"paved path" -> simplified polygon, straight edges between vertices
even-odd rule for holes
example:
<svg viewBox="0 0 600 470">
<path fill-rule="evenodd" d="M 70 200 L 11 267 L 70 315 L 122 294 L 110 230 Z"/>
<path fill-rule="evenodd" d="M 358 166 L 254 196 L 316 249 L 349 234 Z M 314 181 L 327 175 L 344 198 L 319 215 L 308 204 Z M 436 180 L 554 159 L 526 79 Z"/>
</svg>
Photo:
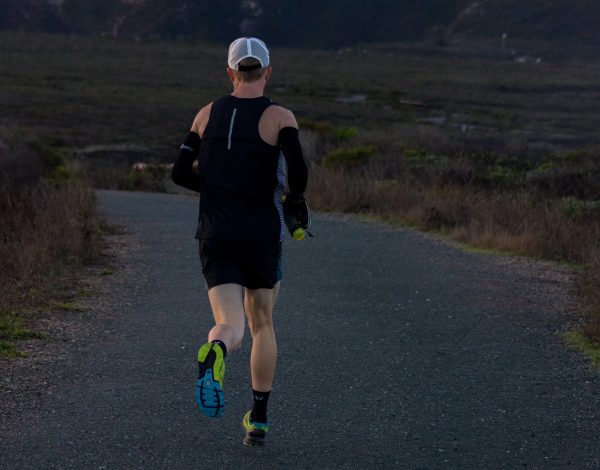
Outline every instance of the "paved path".
<svg viewBox="0 0 600 470">
<path fill-rule="evenodd" d="M 111 220 L 125 226 L 132 244 L 123 253 L 115 274 L 104 279 L 106 295 L 97 301 L 106 319 L 101 332 L 65 361 L 60 382 L 28 413 L 29 392 L 23 398 L 21 418 L 2 425 L 0 468 L 154 469 L 253 468 L 553 469 L 600 469 L 600 374 L 591 371 L 583 359 L 564 346 L 558 333 L 566 328 L 565 297 L 555 268 L 464 252 L 412 232 L 330 216 L 315 216 L 315 239 L 285 243 L 284 282 L 276 314 L 280 356 L 270 415 L 272 424 L 266 449 L 242 447 L 241 417 L 250 404 L 247 361 L 249 336 L 241 350 L 230 357 L 225 384 L 227 407 L 223 419 L 205 419 L 194 406 L 195 353 L 212 322 L 199 272 L 194 231 L 197 199 L 171 195 L 99 192 L 100 205 Z"/>
</svg>

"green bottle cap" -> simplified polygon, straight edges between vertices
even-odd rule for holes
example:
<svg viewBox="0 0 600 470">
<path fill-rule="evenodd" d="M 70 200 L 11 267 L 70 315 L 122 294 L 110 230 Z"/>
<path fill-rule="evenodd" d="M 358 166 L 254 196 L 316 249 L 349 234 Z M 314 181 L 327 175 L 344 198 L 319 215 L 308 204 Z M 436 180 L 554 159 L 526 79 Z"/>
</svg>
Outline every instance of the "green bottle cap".
<svg viewBox="0 0 600 470">
<path fill-rule="evenodd" d="M 293 237 L 294 239 L 299 241 L 304 239 L 305 235 L 305 233 L 304 229 L 300 228 L 297 228 L 293 233 Z"/>
</svg>

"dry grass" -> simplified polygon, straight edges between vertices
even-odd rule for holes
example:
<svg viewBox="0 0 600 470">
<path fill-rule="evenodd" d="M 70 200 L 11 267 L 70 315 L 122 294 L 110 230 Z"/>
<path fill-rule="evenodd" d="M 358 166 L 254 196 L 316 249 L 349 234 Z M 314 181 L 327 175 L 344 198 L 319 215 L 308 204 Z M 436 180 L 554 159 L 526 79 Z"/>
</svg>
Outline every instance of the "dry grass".
<svg viewBox="0 0 600 470">
<path fill-rule="evenodd" d="M 19 355 L 12 341 L 20 339 L 39 338 L 37 334 L 29 330 L 20 314 L 44 306 L 60 297 L 60 292 L 65 292 L 65 279 L 82 263 L 96 258 L 100 250 L 96 231 L 95 210 L 95 193 L 87 186 L 69 177 L 62 167 L 63 163 L 60 158 L 53 158 L 53 165 L 43 166 L 48 159 L 41 147 L 0 133 L 0 148 L 2 153 L 0 168 L 4 175 L 10 174 L 15 177 L 4 179 L 0 185 L 0 339 L 3 355 Z"/>
<path fill-rule="evenodd" d="M 586 269 L 579 276 L 577 282 L 577 288 L 583 300 L 585 324 L 583 325 L 582 332 L 587 338 L 600 343 L 600 250 L 596 250 L 594 253 L 590 253 L 590 259 Z"/>
<path fill-rule="evenodd" d="M 34 285 L 52 271 L 58 262 L 68 261 L 73 257 L 78 259 L 90 257 L 93 253 L 92 246 L 92 217 L 94 213 L 95 201 L 94 193 L 80 185 L 70 185 L 58 188 L 42 183 L 39 187 L 8 191 L 0 191 L 0 210 L 2 222 L 0 226 L 0 258 L 2 262 L 0 274 L 2 297 L 0 307 L 5 307 L 4 302 L 14 300 L 15 286 L 25 287 Z"/>
<path fill-rule="evenodd" d="M 419 229 L 441 231 L 457 241 L 483 247 L 490 247 L 509 252 L 559 261 L 586 263 L 591 250 L 597 249 L 600 232 L 600 221 L 574 219 L 564 212 L 557 201 L 541 200 L 526 193 L 501 192 L 449 186 L 428 188 L 400 181 L 378 181 L 343 170 L 335 170 L 314 166 L 311 176 L 311 187 L 309 195 L 312 206 L 322 210 L 335 210 L 345 212 L 367 212 L 385 219 L 415 226 Z"/>
</svg>

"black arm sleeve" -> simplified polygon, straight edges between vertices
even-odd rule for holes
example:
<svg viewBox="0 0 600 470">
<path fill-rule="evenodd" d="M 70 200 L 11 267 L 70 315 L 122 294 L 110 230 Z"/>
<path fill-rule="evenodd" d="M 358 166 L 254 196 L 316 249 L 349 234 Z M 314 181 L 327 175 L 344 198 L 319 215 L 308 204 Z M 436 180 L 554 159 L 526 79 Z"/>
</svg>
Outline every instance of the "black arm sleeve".
<svg viewBox="0 0 600 470">
<path fill-rule="evenodd" d="M 308 177 L 308 169 L 303 157 L 302 150 L 299 140 L 298 133 L 298 129 L 291 127 L 286 127 L 281 129 L 278 136 L 279 144 L 285 158 L 288 170 L 287 175 L 290 192 L 293 197 L 301 197 L 306 189 Z"/>
<path fill-rule="evenodd" d="M 172 180 L 176 184 L 196 192 L 200 192 L 200 176 L 192 169 L 199 152 L 201 144 L 201 138 L 196 132 L 190 132 L 181 146 L 179 155 L 173 167 L 172 174 Z"/>
</svg>

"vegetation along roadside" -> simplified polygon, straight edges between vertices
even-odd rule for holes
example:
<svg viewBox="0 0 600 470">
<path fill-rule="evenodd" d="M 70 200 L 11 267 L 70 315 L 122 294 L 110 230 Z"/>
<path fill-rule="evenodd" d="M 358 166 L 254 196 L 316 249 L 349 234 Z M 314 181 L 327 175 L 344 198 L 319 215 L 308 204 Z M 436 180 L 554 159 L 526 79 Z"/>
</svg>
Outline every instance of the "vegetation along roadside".
<svg viewBox="0 0 600 470">
<path fill-rule="evenodd" d="M 451 44 L 443 47 L 394 45 L 357 47 L 333 51 L 272 49 L 274 72 L 267 91 L 274 100 L 292 108 L 300 119 L 302 141 L 312 174 L 308 197 L 314 209 L 364 214 L 434 232 L 470 245 L 577 265 L 576 287 L 581 301 L 581 328 L 575 335 L 578 344 L 600 345 L 600 123 L 594 104 L 600 96 L 597 80 L 600 64 L 563 56 L 555 60 L 537 52 L 551 48 L 530 43 L 518 55 L 541 58 L 533 62 L 515 62 L 490 49 L 469 56 L 469 45 Z M 164 190 L 168 168 L 198 108 L 229 87 L 224 71 L 225 46 L 188 42 L 137 42 L 108 38 L 85 38 L 56 35 L 0 33 L 0 57 L 7 66 L 0 68 L 1 115 L 12 118 L 7 128 L 37 136 L 76 167 L 83 169 L 96 187 Z M 61 169 L 50 180 L 61 179 Z"/>
<path fill-rule="evenodd" d="M 22 345 L 29 340 L 45 340 L 45 334 L 38 329 L 38 323 L 59 310 L 72 310 L 78 308 L 73 299 L 84 292 L 77 277 L 83 265 L 98 261 L 102 252 L 101 232 L 102 225 L 96 215 L 94 192 L 77 173 L 54 146 L 53 142 L 40 139 L 17 130 L 0 127 L 0 357 L 24 356 Z"/>
</svg>

